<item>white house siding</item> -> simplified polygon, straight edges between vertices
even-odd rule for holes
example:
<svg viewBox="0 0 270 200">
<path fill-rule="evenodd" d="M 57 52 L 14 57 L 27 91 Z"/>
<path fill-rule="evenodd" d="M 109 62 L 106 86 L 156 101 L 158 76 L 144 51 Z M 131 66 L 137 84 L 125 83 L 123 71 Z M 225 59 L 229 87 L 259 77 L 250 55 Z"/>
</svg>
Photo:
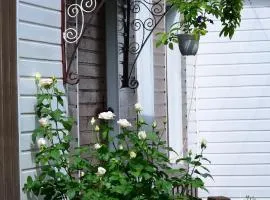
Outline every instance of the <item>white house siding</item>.
<svg viewBox="0 0 270 200">
<path fill-rule="evenodd" d="M 36 89 L 34 81 L 34 76 L 36 72 L 40 72 L 45 77 L 50 77 L 53 75 L 59 78 L 59 86 L 63 89 L 62 79 L 62 66 L 61 62 L 62 58 L 61 53 L 61 12 L 61 1 L 29 0 L 17 0 L 17 21 L 18 63 L 19 106 L 20 140 L 20 159 L 21 181 L 21 186 L 23 186 L 28 175 L 33 175 L 35 171 L 35 166 L 33 163 L 33 153 L 31 150 L 31 136 L 32 132 L 35 128 L 36 121 L 34 113 L 35 98 Z M 27 199 L 23 193 L 22 194 L 22 199 Z"/>
<path fill-rule="evenodd" d="M 254 196 L 257 200 L 262 199 L 270 199 L 270 80 L 270 1 L 266 0 L 250 0 L 245 3 L 242 22 L 240 27 L 231 41 L 226 38 L 219 38 L 218 33 L 220 29 L 218 21 L 211 27 L 207 36 L 201 38 L 200 47 L 198 54 L 195 73 L 192 72 L 191 66 L 187 66 L 187 72 L 190 78 L 194 74 L 196 75 L 195 84 L 195 96 L 191 110 L 189 125 L 189 144 L 192 146 L 203 137 L 208 141 L 208 148 L 205 155 L 213 162 L 209 167 L 215 181 L 209 180 L 206 183 L 210 193 L 200 192 L 201 197 L 205 197 L 209 195 L 222 195 L 230 197 L 233 199 L 242 199 L 247 195 Z M 187 59 L 193 63 L 195 63 L 194 57 Z M 192 90 L 188 90 L 188 97 L 192 96 Z M 187 84 L 193 84 L 192 80 Z M 199 137 L 195 137 L 197 133 Z M 192 88 L 192 85 L 187 86 Z"/>
</svg>

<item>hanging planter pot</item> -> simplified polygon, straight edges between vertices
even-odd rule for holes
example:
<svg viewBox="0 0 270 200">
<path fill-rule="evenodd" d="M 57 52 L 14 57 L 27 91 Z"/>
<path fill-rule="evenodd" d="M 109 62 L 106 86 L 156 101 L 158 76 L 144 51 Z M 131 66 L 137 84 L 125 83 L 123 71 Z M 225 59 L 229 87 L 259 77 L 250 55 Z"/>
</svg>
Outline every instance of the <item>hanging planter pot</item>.
<svg viewBox="0 0 270 200">
<path fill-rule="evenodd" d="M 188 34 L 184 33 L 185 34 L 179 34 L 177 35 L 178 39 L 179 48 L 181 53 L 183 56 L 196 55 L 199 47 L 199 39 L 195 37 L 196 36 L 192 34 Z"/>
</svg>

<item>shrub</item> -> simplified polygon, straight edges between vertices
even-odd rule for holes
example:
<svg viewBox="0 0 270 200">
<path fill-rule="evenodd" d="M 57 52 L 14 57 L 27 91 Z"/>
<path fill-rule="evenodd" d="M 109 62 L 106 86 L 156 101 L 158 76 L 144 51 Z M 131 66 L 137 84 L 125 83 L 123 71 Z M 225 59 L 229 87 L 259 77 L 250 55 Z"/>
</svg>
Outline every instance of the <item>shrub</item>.
<svg viewBox="0 0 270 200">
<path fill-rule="evenodd" d="M 100 199 L 113 200 L 143 200 L 160 199 L 164 200 L 177 199 L 198 199 L 187 194 L 190 187 L 199 188 L 206 190 L 203 179 L 211 176 L 201 161 L 209 161 L 202 156 L 206 146 L 205 142 L 201 142 L 201 153 L 194 155 L 190 152 L 187 156 L 177 159 L 178 167 L 174 168 L 169 160 L 168 153 L 175 151 L 167 146 L 166 142 L 162 140 L 162 134 L 157 130 L 155 121 L 152 125 L 147 125 L 141 116 L 142 108 L 140 104 L 136 104 L 135 108 L 137 115 L 135 124 L 133 125 L 125 119 L 119 119 L 117 122 L 120 127 L 120 133 L 114 135 L 113 124 L 115 116 L 111 111 L 105 112 L 99 114 L 98 119 L 93 118 L 90 122 L 91 126 L 96 137 L 96 143 L 91 145 L 73 148 L 71 148 L 72 140 L 70 133 L 72 128 L 73 122 L 72 118 L 66 116 L 63 110 L 64 102 L 62 96 L 65 94 L 57 89 L 57 81 L 55 78 L 49 79 L 40 79 L 39 76 L 36 80 L 38 89 L 36 110 L 36 114 L 40 124 L 33 134 L 33 143 L 37 145 L 38 151 L 35 157 L 35 161 L 38 168 L 38 174 L 33 178 L 29 176 L 23 188 L 25 192 L 30 193 L 37 197 L 41 196 L 46 200 L 60 199 L 81 200 L 96 200 Z M 173 195 L 173 188 L 180 187 L 182 188 L 178 195 Z"/>
</svg>

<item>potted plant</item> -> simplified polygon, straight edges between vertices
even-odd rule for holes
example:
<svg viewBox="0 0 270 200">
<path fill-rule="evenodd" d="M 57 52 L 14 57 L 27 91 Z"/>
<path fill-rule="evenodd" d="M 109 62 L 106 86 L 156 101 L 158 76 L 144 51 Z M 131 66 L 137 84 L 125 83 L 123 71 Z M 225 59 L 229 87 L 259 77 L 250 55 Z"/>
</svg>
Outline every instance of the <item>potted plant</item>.
<svg viewBox="0 0 270 200">
<path fill-rule="evenodd" d="M 171 26 L 169 31 L 164 33 L 158 33 L 160 36 L 156 46 L 160 46 L 161 44 L 168 45 L 170 49 L 173 49 L 173 43 L 178 43 L 182 55 L 196 55 L 199 46 L 199 42 L 200 36 L 206 35 L 207 33 L 208 24 L 214 24 L 214 19 L 221 22 L 222 28 L 220 32 L 220 36 L 224 35 L 225 37 L 229 36 L 231 39 L 236 29 L 240 24 L 241 18 L 241 11 L 243 7 L 243 3 L 242 0 L 236 0 L 232 1 L 226 0 L 167 0 L 171 5 L 172 9 L 174 9 L 182 15 L 181 21 L 175 23 Z"/>
</svg>

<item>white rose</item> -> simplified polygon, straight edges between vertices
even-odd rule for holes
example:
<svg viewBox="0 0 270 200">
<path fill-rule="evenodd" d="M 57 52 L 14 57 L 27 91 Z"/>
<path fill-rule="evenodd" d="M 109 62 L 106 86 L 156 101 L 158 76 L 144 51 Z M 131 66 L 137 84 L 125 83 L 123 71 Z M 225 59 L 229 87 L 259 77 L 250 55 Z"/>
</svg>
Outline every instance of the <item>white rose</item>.
<svg viewBox="0 0 270 200">
<path fill-rule="evenodd" d="M 39 122 L 42 127 L 44 127 L 48 125 L 48 119 L 46 118 L 43 118 L 39 119 Z"/>
<path fill-rule="evenodd" d="M 118 146 L 119 150 L 123 150 L 123 145 L 120 145 Z"/>
<path fill-rule="evenodd" d="M 95 118 L 93 116 L 90 122 L 92 126 L 95 124 Z"/>
<path fill-rule="evenodd" d="M 97 142 L 94 146 L 95 149 L 97 150 L 101 148 L 102 146 L 98 143 Z"/>
<path fill-rule="evenodd" d="M 136 158 L 137 154 L 133 151 L 132 151 L 129 153 L 130 157 L 131 158 Z"/>
<path fill-rule="evenodd" d="M 145 131 L 139 131 L 138 133 L 138 137 L 141 141 L 142 140 L 146 139 L 147 136 Z"/>
<path fill-rule="evenodd" d="M 38 80 L 40 80 L 41 76 L 41 75 L 38 71 L 35 75 L 35 79 Z"/>
<path fill-rule="evenodd" d="M 102 167 L 98 167 L 98 170 L 96 174 L 99 176 L 101 176 L 105 174 L 106 173 L 106 169 L 105 169 Z"/>
<path fill-rule="evenodd" d="M 81 178 L 82 177 L 86 174 L 82 171 L 80 173 Z"/>
<path fill-rule="evenodd" d="M 115 114 L 110 111 L 106 112 L 103 112 L 98 115 L 98 118 L 101 119 L 108 120 L 112 120 L 115 116 Z"/>
<path fill-rule="evenodd" d="M 41 79 L 40 81 L 40 85 L 44 87 L 49 86 L 53 83 L 53 81 L 50 77 L 49 79 Z"/>
<path fill-rule="evenodd" d="M 132 126 L 130 122 L 129 122 L 125 119 L 120 119 L 116 122 L 123 128 L 131 127 Z"/>
<path fill-rule="evenodd" d="M 155 129 L 157 126 L 157 122 L 155 120 L 152 124 L 152 128 Z"/>
<path fill-rule="evenodd" d="M 201 146 L 202 148 L 206 148 L 207 144 L 207 140 L 203 138 L 201 141 Z"/>
<path fill-rule="evenodd" d="M 98 125 L 95 126 L 95 130 L 97 133 L 100 129 Z"/>
<path fill-rule="evenodd" d="M 142 118 L 140 118 L 139 121 L 140 124 L 144 124 L 145 122 L 146 121 Z"/>
<path fill-rule="evenodd" d="M 45 139 L 43 138 L 39 138 L 37 142 L 38 147 L 41 148 L 41 146 L 46 146 L 47 143 Z"/>
<path fill-rule="evenodd" d="M 140 103 L 137 103 L 134 105 L 135 109 L 136 112 L 141 112 L 143 109 L 142 105 Z"/>
</svg>

